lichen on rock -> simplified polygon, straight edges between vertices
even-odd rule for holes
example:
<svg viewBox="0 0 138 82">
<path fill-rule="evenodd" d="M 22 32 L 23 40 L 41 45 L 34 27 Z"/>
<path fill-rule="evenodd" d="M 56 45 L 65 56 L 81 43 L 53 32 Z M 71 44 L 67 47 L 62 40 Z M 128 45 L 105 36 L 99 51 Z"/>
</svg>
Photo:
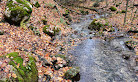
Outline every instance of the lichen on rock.
<svg viewBox="0 0 138 82">
<path fill-rule="evenodd" d="M 25 0 L 8 0 L 6 4 L 5 12 L 4 16 L 5 20 L 11 24 L 19 25 L 23 19 L 23 22 L 27 21 L 29 19 L 32 12 L 32 5 L 30 4 L 31 3 Z"/>
</svg>

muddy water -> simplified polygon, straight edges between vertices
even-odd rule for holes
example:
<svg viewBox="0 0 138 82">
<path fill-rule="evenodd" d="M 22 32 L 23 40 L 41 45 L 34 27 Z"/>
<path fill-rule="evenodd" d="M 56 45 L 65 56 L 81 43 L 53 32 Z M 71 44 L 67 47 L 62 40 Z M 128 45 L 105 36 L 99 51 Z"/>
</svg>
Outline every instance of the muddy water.
<svg viewBox="0 0 138 82">
<path fill-rule="evenodd" d="M 126 55 L 132 56 L 135 53 L 126 48 L 124 44 L 125 40 L 126 41 L 130 39 L 126 37 L 127 38 L 118 38 L 113 40 L 109 42 L 99 39 L 87 39 L 81 42 L 78 46 L 74 47 L 74 49 L 69 51 L 70 54 L 74 55 L 75 58 L 74 63 L 75 66 L 79 66 L 81 71 L 80 72 L 80 78 L 79 82 L 138 82 L 138 78 L 135 76 L 133 68 L 131 66 L 130 61 L 131 63 L 130 59 L 125 59 L 121 56 Z M 72 24 L 71 26 L 74 30 L 78 32 L 78 35 L 72 34 L 73 39 L 74 38 L 84 37 L 88 38 L 93 36 L 93 34 L 89 35 L 90 30 L 87 29 L 88 25 L 90 24 L 92 20 L 90 18 L 91 15 L 88 15 L 84 17 L 81 22 L 76 24 Z M 96 18 L 100 18 L 102 16 L 100 15 L 95 15 Z"/>
</svg>

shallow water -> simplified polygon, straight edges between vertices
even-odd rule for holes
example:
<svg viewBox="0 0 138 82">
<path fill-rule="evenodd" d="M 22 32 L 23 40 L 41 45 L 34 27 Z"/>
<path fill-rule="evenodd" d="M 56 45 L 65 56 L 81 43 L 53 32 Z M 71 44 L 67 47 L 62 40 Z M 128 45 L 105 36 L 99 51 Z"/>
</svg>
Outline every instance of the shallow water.
<svg viewBox="0 0 138 82">
<path fill-rule="evenodd" d="M 80 72 L 81 77 L 79 82 L 134 82 L 138 81 L 138 79 L 135 75 L 130 65 L 130 61 L 122 58 L 122 55 L 130 53 L 129 55 L 134 55 L 134 53 L 125 47 L 124 42 L 130 39 L 128 38 L 118 38 L 108 42 L 104 41 L 100 39 L 88 39 L 81 42 L 78 46 L 74 47 L 74 50 L 70 50 L 69 53 L 74 55 L 75 57 L 74 64 L 75 66 L 79 66 L 81 71 Z M 81 36 L 72 34 L 73 38 L 85 37 L 88 38 L 91 36 L 93 36 L 93 34 L 89 34 L 90 30 L 87 29 L 88 25 L 93 21 L 89 17 L 93 15 L 87 15 L 83 17 L 82 16 L 82 20 L 80 23 L 72 24 L 71 26 L 74 30 L 78 31 L 78 34 L 82 34 Z M 99 18 L 103 15 L 95 15 L 95 18 Z M 117 31 L 118 30 L 114 31 L 117 32 Z"/>
</svg>

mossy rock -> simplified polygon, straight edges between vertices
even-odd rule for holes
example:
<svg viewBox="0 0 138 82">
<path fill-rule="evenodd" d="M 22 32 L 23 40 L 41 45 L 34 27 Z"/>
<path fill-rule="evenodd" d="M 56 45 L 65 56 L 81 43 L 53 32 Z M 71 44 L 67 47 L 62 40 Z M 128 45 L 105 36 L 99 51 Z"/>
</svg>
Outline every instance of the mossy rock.
<svg viewBox="0 0 138 82">
<path fill-rule="evenodd" d="M 52 37 L 59 33 L 60 31 L 60 29 L 56 27 L 55 27 L 51 30 L 49 30 L 50 25 L 45 25 L 43 28 L 43 32 L 48 35 Z"/>
<path fill-rule="evenodd" d="M 38 1 L 36 1 L 34 5 L 37 9 L 38 8 L 41 7 Z"/>
<path fill-rule="evenodd" d="M 43 32 L 48 35 L 52 37 L 54 36 L 54 32 L 47 29 L 51 26 L 49 25 L 45 25 L 43 28 Z"/>
<path fill-rule="evenodd" d="M 96 23 L 96 19 L 94 19 L 88 27 L 88 29 L 98 31 L 103 27 L 103 24 L 99 23 L 100 22 Z"/>
<path fill-rule="evenodd" d="M 18 55 L 18 52 L 14 52 L 7 54 L 7 55 L 10 60 L 9 64 L 14 68 L 12 68 L 13 70 L 17 76 L 16 78 L 9 78 L 14 82 L 32 82 L 30 81 L 34 82 L 37 82 L 38 80 L 38 73 L 37 68 L 35 63 L 35 59 L 31 56 L 28 55 L 29 60 L 26 66 L 23 66 L 23 58 L 20 58 L 22 57 Z M 19 67 L 16 66 L 19 64 Z"/>
<path fill-rule="evenodd" d="M 72 78 L 76 77 L 76 75 L 80 72 L 80 68 L 78 67 L 73 67 L 67 71 L 64 76 L 66 80 L 67 79 L 74 79 Z"/>
<path fill-rule="evenodd" d="M 32 31 L 33 31 L 35 35 L 41 36 L 40 32 L 37 27 L 32 26 L 31 24 L 29 27 Z"/>
<path fill-rule="evenodd" d="M 29 19 L 32 12 L 32 5 L 30 4 L 31 3 L 25 0 L 8 0 L 6 4 L 5 15 L 4 13 L 5 20 L 11 24 L 20 25 L 21 21 L 25 22 L 26 21 Z"/>
<path fill-rule="evenodd" d="M 121 13 L 126 13 L 126 10 L 122 10 Z"/>
<path fill-rule="evenodd" d="M 112 11 L 116 11 L 117 9 L 115 7 L 111 6 L 109 9 Z"/>
</svg>

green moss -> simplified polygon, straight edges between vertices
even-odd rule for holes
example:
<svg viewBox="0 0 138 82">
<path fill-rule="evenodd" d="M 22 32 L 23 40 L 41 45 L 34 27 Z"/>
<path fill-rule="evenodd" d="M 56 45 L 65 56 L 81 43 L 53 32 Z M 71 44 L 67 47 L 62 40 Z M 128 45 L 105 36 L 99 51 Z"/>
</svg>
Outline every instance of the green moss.
<svg viewBox="0 0 138 82">
<path fill-rule="evenodd" d="M 45 25 L 43 28 L 43 32 L 46 33 L 47 33 L 47 29 L 51 26 L 49 25 Z"/>
<path fill-rule="evenodd" d="M 65 14 L 69 14 L 69 10 L 65 10 Z"/>
<path fill-rule="evenodd" d="M 17 78 L 12 78 L 12 80 L 14 80 L 18 82 L 18 81 L 21 82 L 32 82 L 30 81 L 34 82 L 37 82 L 38 80 L 38 73 L 37 68 L 35 63 L 35 59 L 31 56 L 27 56 L 29 57 L 29 63 L 28 61 L 27 66 L 23 66 L 23 60 L 19 55 L 18 57 L 18 53 L 17 52 L 13 52 L 9 54 L 7 54 L 7 57 L 8 55 L 11 61 L 8 63 L 13 66 L 13 70 L 17 76 Z M 19 67 L 17 67 L 17 64 L 19 64 Z M 14 58 L 11 58 L 12 57 Z"/>
<path fill-rule="evenodd" d="M 34 28 L 31 24 L 29 27 L 32 31 Z"/>
<path fill-rule="evenodd" d="M 43 32 L 48 35 L 52 37 L 54 36 L 54 32 L 53 31 L 49 31 L 48 29 L 49 25 L 47 25 L 43 27 Z"/>
<path fill-rule="evenodd" d="M 94 19 L 89 26 L 88 29 L 93 30 L 97 30 L 98 32 L 101 28 L 102 26 L 103 28 L 103 24 L 99 23 L 101 22 L 96 23 L 96 19 Z"/>
<path fill-rule="evenodd" d="M 56 27 L 54 27 L 51 31 L 47 28 L 49 28 L 49 25 L 45 25 L 43 28 L 43 32 L 48 35 L 52 37 L 53 36 L 55 36 L 58 32 L 59 34 L 60 29 Z"/>
<path fill-rule="evenodd" d="M 126 13 L 126 10 L 122 10 L 121 13 Z"/>
<path fill-rule="evenodd" d="M 24 22 L 28 20 L 32 12 L 32 8 L 31 10 L 32 6 L 28 1 L 24 0 L 18 0 L 12 1 L 14 0 L 10 0 L 8 1 L 7 1 L 6 5 L 5 14 L 6 15 L 4 15 L 6 20 L 10 23 L 12 24 L 19 25 L 21 21 L 22 21 L 24 17 L 27 17 L 25 21 L 24 19 Z"/>
<path fill-rule="evenodd" d="M 54 27 L 53 32 L 54 30 L 54 35 L 55 35 L 60 32 L 61 29 L 57 27 Z"/>
<path fill-rule="evenodd" d="M 41 36 L 40 32 L 38 28 L 31 25 L 28 27 L 33 31 L 35 35 Z"/>
<path fill-rule="evenodd" d="M 105 23 L 105 26 L 109 26 L 109 23 Z"/>
<path fill-rule="evenodd" d="M 8 54 L 7 55 L 7 56 L 12 57 L 18 57 L 18 54 L 20 53 L 16 52 L 12 52 Z"/>
<path fill-rule="evenodd" d="M 117 9 L 115 7 L 111 6 L 109 9 L 112 11 L 116 11 Z"/>
<path fill-rule="evenodd" d="M 33 5 L 37 8 L 41 7 L 39 3 L 38 2 L 38 1 Z"/>
</svg>

